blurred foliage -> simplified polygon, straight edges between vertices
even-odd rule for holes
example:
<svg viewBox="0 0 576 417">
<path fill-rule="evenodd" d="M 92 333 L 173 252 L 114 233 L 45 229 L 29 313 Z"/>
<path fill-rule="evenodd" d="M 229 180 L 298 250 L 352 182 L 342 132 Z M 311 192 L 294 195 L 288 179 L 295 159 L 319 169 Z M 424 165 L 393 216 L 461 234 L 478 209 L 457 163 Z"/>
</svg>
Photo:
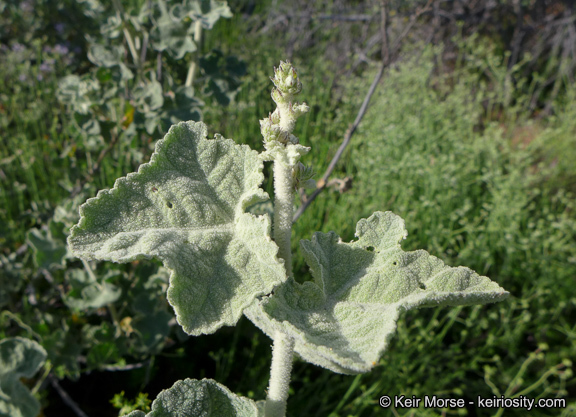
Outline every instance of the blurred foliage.
<svg viewBox="0 0 576 417">
<path fill-rule="evenodd" d="M 466 265 L 493 279 L 512 293 L 514 299 L 492 306 L 408 314 L 382 363 L 387 373 L 380 378 L 372 374 L 360 377 L 367 385 L 387 394 L 453 396 L 473 400 L 477 394 L 485 397 L 522 392 L 530 397 L 568 396 L 575 383 L 571 369 L 574 341 L 573 323 L 576 313 L 576 294 L 573 280 L 576 275 L 576 225 L 574 195 L 557 180 L 565 175 L 550 156 L 550 149 L 570 147 L 574 139 L 573 115 L 570 108 L 545 121 L 526 121 L 527 104 L 513 87 L 495 83 L 521 72 L 521 63 L 509 71 L 503 60 L 476 37 L 463 41 L 457 67 L 451 73 L 437 73 L 435 66 L 444 51 L 440 48 L 406 51 L 403 63 L 388 72 L 369 112 L 362 124 L 348 163 L 346 175 L 354 175 L 353 189 L 341 195 L 333 193 L 322 226 L 323 230 L 344 230 L 343 240 L 352 239 L 356 218 L 367 216 L 375 210 L 391 210 L 405 219 L 409 234 L 403 245 L 406 249 L 425 248 L 452 265 Z M 313 230 L 318 214 L 311 212 L 303 216 L 299 230 Z M 533 410 L 531 415 L 555 415 L 553 411 Z M 489 82 L 483 79 L 487 70 L 495 77 Z M 435 411 L 421 411 L 419 415 L 437 415 Z M 490 415 L 477 408 L 474 415 Z M 366 408 L 366 416 L 379 408 Z M 505 112 L 494 119 L 495 109 Z M 513 410 L 506 410 L 505 415 L 515 415 Z"/>
<path fill-rule="evenodd" d="M 150 412 L 150 405 L 152 402 L 145 393 L 139 393 L 137 397 L 133 400 L 130 400 L 125 397 L 125 392 L 121 391 L 118 395 L 117 393 L 110 402 L 115 408 L 119 409 L 118 415 L 123 416 L 131 412 L 136 410 L 140 410 L 144 412 Z"/>
<path fill-rule="evenodd" d="M 0 341 L 0 416 L 5 417 L 36 417 L 40 410 L 40 403 L 20 381 L 21 378 L 32 378 L 42 366 L 46 358 L 46 353 L 40 345 L 32 340 L 21 338 L 9 338 Z"/>
<path fill-rule="evenodd" d="M 198 10 L 192 1 L 151 2 L 134 0 L 111 3 L 88 0 L 0 0 L 0 217 L 0 338 L 29 337 L 40 343 L 49 355 L 44 370 L 25 383 L 36 388 L 46 415 L 73 415 L 48 385 L 46 375 L 56 376 L 89 415 L 118 415 L 108 401 L 124 388 L 127 394 L 113 403 L 121 408 L 152 397 L 178 379 L 211 377 L 253 400 L 264 397 L 268 379 L 271 342 L 246 320 L 213 335 L 189 339 L 175 324 L 165 297 L 167 273 L 153 262 L 124 265 L 82 263 L 64 251 L 68 228 L 77 221 L 78 206 L 150 156 L 154 142 L 173 120 L 201 116 L 214 131 L 261 150 L 258 120 L 271 111 L 269 72 L 279 59 L 292 59 L 300 69 L 304 85 L 303 98 L 312 108 L 295 133 L 314 151 L 306 157 L 320 174 L 326 168 L 363 98 L 380 55 L 377 2 L 337 0 L 279 2 L 229 1 L 232 17 L 214 23 L 213 16 L 229 17 L 221 1 L 202 2 L 210 8 Z M 465 265 L 491 277 L 513 293 L 514 298 L 497 306 L 422 311 L 405 316 L 381 366 L 368 375 L 342 376 L 296 361 L 288 407 L 294 415 L 369 416 L 383 412 L 376 402 L 381 394 L 436 395 L 462 398 L 524 392 L 530 397 L 565 397 L 570 405 L 561 415 L 574 413 L 576 385 L 571 368 L 576 332 L 575 168 L 574 12 L 570 1 L 550 0 L 470 2 L 436 1 L 411 30 L 371 104 L 371 109 L 333 176 L 354 178 L 349 192 L 324 191 L 294 227 L 294 250 L 299 238 L 310 238 L 311 230 L 336 231 L 346 240 L 352 240 L 355 222 L 377 210 L 391 210 L 405 218 L 409 234 L 403 249 L 423 248 L 452 265 Z M 392 1 L 389 34 L 392 41 L 407 27 L 415 6 L 424 6 L 428 0 Z M 397 415 L 440 416 L 445 410 L 396 410 Z M 211 31 L 195 43 L 194 22 Z M 304 278 L 308 272 L 298 257 L 294 269 Z M 184 86 L 194 62 L 196 75 L 191 86 Z M 560 410 L 537 410 L 535 416 L 558 415 Z M 484 410 L 466 409 L 464 415 L 492 415 Z M 132 39 L 136 54 L 132 54 L 126 31 Z M 93 402 L 100 391 L 106 400 Z M 165 16 L 176 21 L 172 29 Z"/>
<path fill-rule="evenodd" d="M 165 298 L 168 281 L 167 271 L 153 263 L 110 267 L 80 260 L 69 255 L 65 241 L 71 225 L 77 222 L 79 204 L 95 194 L 97 187 L 139 164 L 150 149 L 152 137 L 179 120 L 200 119 L 202 102 L 194 96 L 194 88 L 178 78 L 194 65 L 199 67 L 198 89 L 228 105 L 240 86 L 246 68 L 240 58 L 225 56 L 217 50 L 183 60 L 184 55 L 198 50 L 190 36 L 196 23 L 203 29 L 211 29 L 220 17 L 231 17 L 226 1 L 136 2 L 114 3 L 112 9 L 95 0 L 57 3 L 37 0 L 26 2 L 0 2 L 2 69 L 0 73 L 1 93 L 0 121 L 8 134 L 2 137 L 0 171 L 3 220 L 0 237 L 2 244 L 0 286 L 0 338 L 21 335 L 36 338 L 47 351 L 51 376 L 75 379 L 92 370 L 118 370 L 148 368 L 148 379 L 154 356 L 175 341 L 168 336 L 185 339 L 182 330 L 174 331 L 175 320 Z M 56 18 L 54 12 L 61 13 L 86 29 L 81 35 L 74 33 L 79 27 Z M 29 228 L 22 240 L 22 228 Z M 84 50 L 89 60 L 81 59 Z"/>
</svg>

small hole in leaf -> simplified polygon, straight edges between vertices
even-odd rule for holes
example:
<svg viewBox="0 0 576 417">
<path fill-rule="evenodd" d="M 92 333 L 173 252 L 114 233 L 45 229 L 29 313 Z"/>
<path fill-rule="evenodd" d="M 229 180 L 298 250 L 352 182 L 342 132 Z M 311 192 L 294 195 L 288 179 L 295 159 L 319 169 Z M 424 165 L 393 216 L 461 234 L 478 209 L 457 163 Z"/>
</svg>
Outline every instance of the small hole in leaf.
<svg viewBox="0 0 576 417">
<path fill-rule="evenodd" d="M 398 265 L 398 263 L 399 262 L 395 261 L 394 260 L 393 265 L 397 266 L 395 265 Z"/>
<path fill-rule="evenodd" d="M 174 205 L 170 202 L 168 200 L 166 204 L 167 206 L 167 207 L 171 209 L 173 206 Z"/>
<path fill-rule="evenodd" d="M 375 249 L 374 246 L 369 246 L 365 248 L 367 249 L 366 250 L 370 252 L 374 252 Z"/>
<path fill-rule="evenodd" d="M 425 290 L 426 290 L 426 285 L 424 283 L 420 282 L 418 284 L 420 289 Z"/>
</svg>

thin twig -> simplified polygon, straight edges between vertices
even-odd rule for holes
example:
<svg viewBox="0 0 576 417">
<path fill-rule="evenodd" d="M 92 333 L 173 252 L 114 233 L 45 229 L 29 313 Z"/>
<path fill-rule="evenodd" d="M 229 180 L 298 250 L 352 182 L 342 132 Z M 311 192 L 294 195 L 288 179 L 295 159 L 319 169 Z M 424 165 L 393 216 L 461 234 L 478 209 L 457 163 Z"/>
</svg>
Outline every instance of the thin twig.
<svg viewBox="0 0 576 417">
<path fill-rule="evenodd" d="M 381 0 L 381 19 L 382 59 L 378 73 L 376 74 L 360 108 L 355 120 L 346 133 L 344 139 L 325 172 L 322 178 L 317 183 L 317 187 L 311 195 L 304 198 L 302 204 L 293 216 L 293 222 L 296 222 L 298 219 L 314 200 L 327 186 L 328 180 L 349 143 L 358 126 L 366 113 L 369 103 L 386 68 L 390 63 L 404 37 L 407 35 L 415 23 L 418 17 L 429 9 L 433 0 L 429 0 L 425 6 L 417 10 L 412 17 L 409 23 L 400 35 L 397 37 L 390 48 L 389 44 L 387 31 L 388 23 L 388 15 L 387 10 L 388 0 Z"/>
<path fill-rule="evenodd" d="M 117 143 L 119 138 L 119 134 L 117 132 L 113 132 L 112 139 L 106 148 L 101 151 L 94 166 L 92 167 L 91 174 L 93 176 L 98 173 L 101 167 L 101 164 L 104 158 L 107 154 L 109 152 L 114 148 Z"/>
<path fill-rule="evenodd" d="M 48 377 L 51 384 L 56 390 L 66 405 L 71 408 L 78 417 L 88 417 L 88 415 L 82 411 L 76 403 L 64 389 L 60 385 L 57 379 L 51 374 Z"/>
<path fill-rule="evenodd" d="M 353 134 L 360 123 L 366 111 L 371 98 L 376 89 L 376 87 L 382 76 L 386 65 L 382 63 L 378 72 L 375 77 L 353 124 L 347 131 L 344 139 L 338 150 L 329 165 L 322 178 L 317 183 L 317 188 L 305 201 L 298 209 L 293 217 L 293 222 L 296 222 L 301 215 L 318 195 L 326 188 L 328 179 L 334 170 L 336 165 L 350 141 Z"/>
<path fill-rule="evenodd" d="M 422 8 L 418 9 L 411 17 L 409 24 L 405 27 L 401 34 L 397 37 L 392 45 L 391 50 L 396 52 L 400 45 L 400 44 L 410 31 L 416 22 L 417 19 L 423 14 L 429 10 L 434 0 L 429 0 L 426 5 Z"/>
<path fill-rule="evenodd" d="M 114 133 L 110 142 L 107 147 L 102 150 L 99 155 L 96 162 L 92 166 L 85 178 L 81 183 L 72 190 L 71 194 L 71 198 L 72 198 L 79 194 L 87 183 L 92 181 L 92 180 L 97 174 L 101 168 L 101 165 L 104 158 L 115 146 L 118 142 L 119 136 L 117 133 Z M 90 155 L 89 153 L 86 155 Z"/>
<path fill-rule="evenodd" d="M 287 23 L 291 20 L 301 21 L 303 20 L 307 21 L 316 20 L 327 20 L 349 22 L 357 22 L 361 21 L 368 22 L 372 20 L 373 16 L 365 14 L 349 15 L 343 15 L 315 14 L 309 13 L 289 14 L 286 13 L 275 16 L 273 21 L 265 25 L 260 31 L 262 34 L 274 29 L 276 25 L 284 22 Z"/>
<path fill-rule="evenodd" d="M 326 20 L 343 21 L 355 22 L 358 21 L 371 21 L 374 16 L 366 14 L 348 15 L 338 14 L 334 15 L 326 14 L 295 14 L 293 15 L 286 15 L 286 17 L 291 18 L 298 18 L 298 19 L 306 17 L 310 19 Z"/>
<path fill-rule="evenodd" d="M 161 82 L 162 80 L 162 51 L 159 51 L 157 55 L 156 75 L 156 78 L 158 82 Z"/>
<path fill-rule="evenodd" d="M 135 369 L 139 369 L 143 367 L 148 365 L 150 362 L 150 360 L 146 360 L 148 361 L 133 364 L 129 364 L 121 366 L 117 365 L 105 365 L 100 367 L 100 369 L 107 371 L 130 371 Z"/>
<path fill-rule="evenodd" d="M 148 44 L 149 40 L 149 36 L 148 32 L 144 32 L 143 39 L 143 41 L 140 53 L 140 63 L 144 63 L 146 59 Z"/>
<path fill-rule="evenodd" d="M 382 37 L 381 55 L 382 65 L 388 65 L 390 61 L 389 39 L 388 36 L 388 19 L 387 0 L 381 0 L 381 39 Z"/>
<path fill-rule="evenodd" d="M 410 31 L 416 22 L 416 19 L 429 10 L 433 0 L 429 0 L 427 4 L 423 8 L 419 9 L 412 15 L 408 24 L 401 33 L 395 40 L 393 44 L 389 49 L 391 51 L 390 55 L 393 56 L 396 54 L 400 44 Z M 375 35 L 368 40 L 364 49 L 359 52 L 360 56 L 346 73 L 348 75 L 353 74 L 362 62 L 366 62 L 365 56 L 367 56 L 369 51 L 373 48 L 375 44 L 382 41 L 382 35 L 381 32 Z M 391 57 L 390 62 L 391 64 L 392 59 Z"/>
<path fill-rule="evenodd" d="M 350 141 L 353 134 L 357 128 L 365 114 L 371 98 L 374 93 L 388 63 L 390 57 L 388 49 L 387 32 L 387 19 L 386 0 L 382 0 L 382 23 L 381 27 L 383 44 L 382 49 L 382 62 L 379 70 L 373 80 L 369 90 L 365 97 L 360 109 L 353 124 L 347 131 L 344 139 L 338 150 L 330 163 L 321 180 L 318 181 L 316 190 L 310 196 L 306 198 L 293 217 L 293 222 L 295 222 L 312 202 L 326 187 L 329 177 L 332 173 L 336 165 Z"/>
</svg>

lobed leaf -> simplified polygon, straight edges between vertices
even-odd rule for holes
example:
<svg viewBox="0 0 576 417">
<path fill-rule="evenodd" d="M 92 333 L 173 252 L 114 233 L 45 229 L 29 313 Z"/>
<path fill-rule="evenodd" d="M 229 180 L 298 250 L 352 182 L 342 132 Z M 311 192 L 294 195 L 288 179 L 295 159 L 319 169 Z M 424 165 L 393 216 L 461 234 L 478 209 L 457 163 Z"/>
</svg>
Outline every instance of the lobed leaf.
<svg viewBox="0 0 576 417">
<path fill-rule="evenodd" d="M 90 114 L 89 113 L 94 100 L 93 97 L 95 93 L 97 93 L 100 87 L 98 81 L 92 79 L 88 76 L 80 77 L 76 75 L 69 75 L 59 80 L 57 95 L 58 99 L 64 104 L 69 105 L 77 112 L 84 115 Z"/>
<path fill-rule="evenodd" d="M 185 122 L 172 127 L 164 139 L 159 141 L 150 162 L 141 166 L 137 172 L 117 180 L 113 189 L 103 191 L 80 207 L 80 222 L 72 228 L 68 241 L 73 252 L 80 256 L 117 262 L 129 262 L 139 259 L 158 258 L 171 272 L 168 300 L 175 310 L 178 321 L 188 334 L 212 333 L 222 326 L 235 324 L 245 308 L 257 297 L 269 292 L 286 278 L 283 264 L 277 257 L 278 248 L 270 238 L 270 224 L 267 216 L 256 217 L 245 212 L 246 207 L 269 197 L 259 187 L 263 179 L 262 171 L 263 165 L 256 152 L 244 145 L 237 145 L 231 140 L 218 137 L 212 140 L 206 140 L 207 129 L 203 123 Z"/>
<path fill-rule="evenodd" d="M 147 414 L 141 411 L 133 411 L 125 417 L 186 417 L 190 416 L 199 417 L 258 417 L 258 408 L 254 401 L 244 397 L 237 396 L 225 387 L 213 380 L 206 379 L 200 380 L 186 379 L 175 383 L 173 387 L 160 393 L 152 405 L 152 411 Z"/>
<path fill-rule="evenodd" d="M 47 355 L 45 350 L 37 343 L 31 340 L 17 337 L 18 338 L 11 338 L 0 341 L 0 417 L 36 417 L 40 410 L 40 404 L 25 386 L 20 381 L 21 377 L 32 378 L 42 365 L 46 359 Z"/>
<path fill-rule="evenodd" d="M 98 282 L 96 278 L 83 269 L 69 269 L 65 272 L 66 280 L 72 288 L 70 292 L 63 297 L 65 304 L 72 309 L 78 310 L 97 309 L 116 302 L 121 296 L 121 289 L 108 281 L 113 277 L 119 273 L 116 271 L 109 271 L 107 275 L 101 278 L 101 282 Z"/>
<path fill-rule="evenodd" d="M 277 329 L 295 338 L 295 351 L 305 360 L 337 372 L 350 374 L 368 372 L 378 361 L 396 329 L 396 322 L 401 312 L 422 307 L 480 304 L 504 300 L 509 294 L 495 283 L 467 268 L 446 266 L 442 261 L 422 250 L 411 252 L 402 252 L 399 242 L 407 236 L 403 219 L 390 212 L 376 212 L 369 218 L 358 221 L 356 233 L 358 240 L 346 244 L 334 233 L 315 233 L 311 241 L 303 240 L 301 245 L 305 258 L 311 269 L 314 281 L 300 284 L 291 279 L 275 291 L 274 295 L 263 299 L 246 310 L 245 314 L 271 338 Z"/>
<path fill-rule="evenodd" d="M 196 51 L 197 47 L 192 38 L 190 24 L 172 19 L 167 12 L 160 17 L 151 32 L 152 44 L 153 48 L 158 51 L 167 51 L 170 55 L 176 59 L 181 59 L 186 54 Z"/>
<path fill-rule="evenodd" d="M 30 229 L 27 234 L 27 241 L 34 253 L 34 263 L 39 268 L 45 269 L 62 268 L 64 264 L 64 260 L 67 254 L 67 248 L 65 242 L 66 238 L 62 231 L 65 225 L 51 220 L 48 225 L 48 230 Z"/>
<path fill-rule="evenodd" d="M 232 18 L 232 13 L 226 1 L 218 0 L 189 0 L 187 5 L 190 10 L 188 15 L 194 20 L 200 20 L 203 28 L 206 29 L 212 29 L 215 23 L 221 18 Z"/>
</svg>

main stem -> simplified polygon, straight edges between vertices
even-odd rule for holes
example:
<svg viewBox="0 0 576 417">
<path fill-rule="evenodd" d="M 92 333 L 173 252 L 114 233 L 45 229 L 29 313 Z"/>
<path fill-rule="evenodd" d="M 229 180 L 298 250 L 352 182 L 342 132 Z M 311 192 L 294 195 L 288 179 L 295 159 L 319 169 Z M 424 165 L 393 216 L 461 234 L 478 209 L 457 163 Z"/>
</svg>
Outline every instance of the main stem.
<svg viewBox="0 0 576 417">
<path fill-rule="evenodd" d="M 291 262 L 291 236 L 294 194 L 294 187 L 292 173 L 292 167 L 288 166 L 277 160 L 274 164 L 274 186 L 275 190 L 274 209 L 274 239 L 279 249 L 278 256 L 284 260 L 286 273 L 289 277 L 293 277 Z M 265 408 L 265 417 L 284 417 L 286 413 L 286 407 L 293 357 L 294 339 L 278 330 L 274 337 L 270 382 Z"/>
<path fill-rule="evenodd" d="M 293 277 L 292 269 L 291 238 L 293 207 L 294 195 L 294 189 L 292 173 L 292 168 L 283 164 L 281 161 L 274 161 L 274 187 L 275 191 L 274 206 L 274 240 L 279 248 L 278 256 L 284 260 L 287 276 Z"/>
<path fill-rule="evenodd" d="M 274 187 L 275 191 L 274 208 L 274 240 L 279 248 L 278 255 L 283 260 L 287 276 L 293 277 L 292 267 L 291 238 L 294 194 L 294 183 L 291 166 L 287 165 L 281 160 L 274 160 Z M 285 417 L 286 407 L 293 357 L 294 339 L 278 330 L 274 337 L 270 382 L 265 408 L 265 417 Z"/>
<path fill-rule="evenodd" d="M 274 337 L 273 353 L 271 369 L 270 385 L 265 405 L 265 417 L 284 417 L 286 413 L 286 405 L 293 360 L 294 339 L 280 331 L 277 331 Z"/>
</svg>

